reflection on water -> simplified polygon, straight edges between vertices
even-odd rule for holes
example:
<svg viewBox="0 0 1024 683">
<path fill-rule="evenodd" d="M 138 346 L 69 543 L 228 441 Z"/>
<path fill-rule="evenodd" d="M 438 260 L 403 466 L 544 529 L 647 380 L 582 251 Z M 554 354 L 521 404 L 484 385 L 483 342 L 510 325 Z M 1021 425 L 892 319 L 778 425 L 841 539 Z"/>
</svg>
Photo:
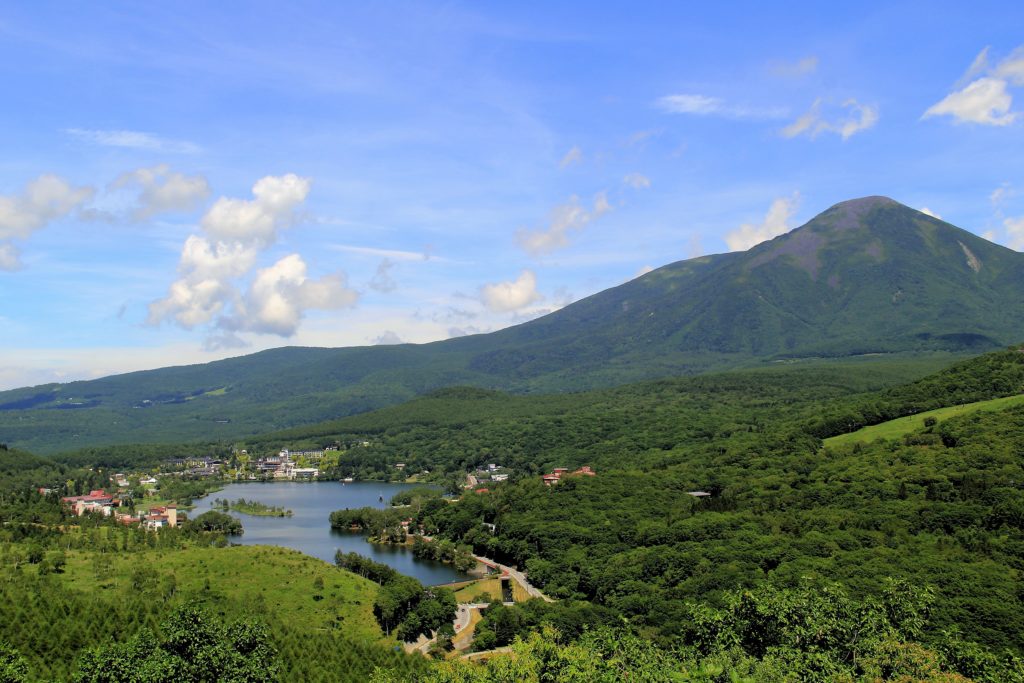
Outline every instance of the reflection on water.
<svg viewBox="0 0 1024 683">
<path fill-rule="evenodd" d="M 416 578 L 426 585 L 434 585 L 466 579 L 466 575 L 445 564 L 415 559 L 408 548 L 367 543 L 362 535 L 331 529 L 328 517 L 333 510 L 369 506 L 384 508 L 394 494 L 413 485 L 369 482 L 342 483 L 338 482 L 273 482 L 269 483 L 234 483 L 196 502 L 197 508 L 190 513 L 195 516 L 213 508 L 213 498 L 234 500 L 244 498 L 292 510 L 292 517 L 265 517 L 231 513 L 242 521 L 245 533 L 233 542 L 245 544 L 266 544 L 288 547 L 332 563 L 336 550 L 353 551 L 390 566 L 402 573 Z"/>
</svg>

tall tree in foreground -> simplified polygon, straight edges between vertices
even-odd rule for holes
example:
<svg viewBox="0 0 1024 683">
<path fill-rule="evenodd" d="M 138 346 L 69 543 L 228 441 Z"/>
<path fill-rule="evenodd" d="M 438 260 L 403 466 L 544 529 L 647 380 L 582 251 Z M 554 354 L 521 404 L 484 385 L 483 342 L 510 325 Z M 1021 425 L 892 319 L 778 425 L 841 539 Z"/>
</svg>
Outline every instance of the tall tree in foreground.
<svg viewBox="0 0 1024 683">
<path fill-rule="evenodd" d="M 196 683 L 210 681 L 238 683 L 261 683 L 277 680 L 278 674 L 275 649 L 269 644 L 269 636 L 264 626 L 248 621 L 241 621 L 225 626 L 196 605 L 185 605 L 174 611 L 161 625 L 159 637 L 145 629 L 125 643 L 93 649 L 82 657 L 79 673 L 75 677 L 76 683 Z"/>
</svg>

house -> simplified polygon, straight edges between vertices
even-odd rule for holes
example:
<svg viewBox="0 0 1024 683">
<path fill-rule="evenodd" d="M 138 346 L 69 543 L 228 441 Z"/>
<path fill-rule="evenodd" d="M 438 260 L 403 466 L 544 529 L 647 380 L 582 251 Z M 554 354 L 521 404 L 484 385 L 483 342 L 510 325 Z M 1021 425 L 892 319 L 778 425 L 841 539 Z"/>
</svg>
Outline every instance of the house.
<svg viewBox="0 0 1024 683">
<path fill-rule="evenodd" d="M 584 466 L 570 473 L 569 469 L 564 467 L 554 468 L 551 474 L 542 475 L 542 480 L 546 486 L 551 486 L 565 477 L 572 476 L 597 476 L 595 471 L 589 466 Z"/>
<path fill-rule="evenodd" d="M 155 507 L 150 509 L 149 514 L 145 515 L 143 522 L 145 527 L 149 529 L 158 529 L 166 527 L 174 527 L 178 526 L 178 519 L 176 506 L 173 503 L 165 507 Z"/>
<path fill-rule="evenodd" d="M 102 489 L 91 491 L 88 495 L 78 496 L 70 496 L 62 498 L 62 502 L 70 507 L 78 517 L 88 512 L 92 513 L 97 512 L 106 516 L 111 515 L 115 502 L 113 496 Z"/>
<path fill-rule="evenodd" d="M 500 482 L 505 481 L 509 478 L 509 474 L 505 473 L 500 474 L 492 474 L 491 479 L 495 482 Z"/>
<path fill-rule="evenodd" d="M 710 497 L 712 494 L 708 492 L 702 491 L 691 491 L 686 494 L 694 497 L 699 498 Z"/>
</svg>

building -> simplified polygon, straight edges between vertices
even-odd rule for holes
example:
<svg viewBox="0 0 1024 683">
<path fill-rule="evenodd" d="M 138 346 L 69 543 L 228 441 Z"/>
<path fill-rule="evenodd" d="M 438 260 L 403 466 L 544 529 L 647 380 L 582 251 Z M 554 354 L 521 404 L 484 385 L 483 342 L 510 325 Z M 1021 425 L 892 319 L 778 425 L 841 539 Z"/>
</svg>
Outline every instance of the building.
<svg viewBox="0 0 1024 683">
<path fill-rule="evenodd" d="M 565 477 L 574 476 L 597 476 L 595 471 L 589 466 L 583 466 L 576 470 L 571 472 L 565 467 L 554 468 L 551 474 L 542 475 L 542 480 L 546 486 L 551 486 L 558 482 Z"/>
<path fill-rule="evenodd" d="M 77 516 L 81 516 L 87 512 L 93 513 L 97 512 L 106 516 L 108 516 L 112 513 L 115 503 L 113 495 L 106 493 L 103 489 L 91 491 L 88 495 L 78 496 L 71 496 L 62 498 L 62 502 L 70 507 Z"/>
<path fill-rule="evenodd" d="M 149 513 L 143 519 L 143 525 L 149 529 L 158 529 L 166 527 L 174 527 L 178 526 L 178 518 L 176 506 L 173 503 L 165 507 L 155 507 L 150 509 Z"/>
</svg>

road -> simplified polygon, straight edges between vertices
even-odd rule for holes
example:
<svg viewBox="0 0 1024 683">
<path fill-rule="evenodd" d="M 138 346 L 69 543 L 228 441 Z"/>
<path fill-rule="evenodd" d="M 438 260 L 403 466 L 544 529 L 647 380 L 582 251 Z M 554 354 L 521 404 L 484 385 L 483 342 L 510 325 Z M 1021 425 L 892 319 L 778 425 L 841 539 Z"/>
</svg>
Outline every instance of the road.
<svg viewBox="0 0 1024 683">
<path fill-rule="evenodd" d="M 531 585 L 528 581 L 526 576 L 520 571 L 514 568 L 500 564 L 488 558 L 480 556 L 475 556 L 478 562 L 496 567 L 501 572 L 505 572 L 524 587 L 524 588 L 531 597 L 540 599 L 550 603 L 556 601 L 548 596 L 547 596 L 539 589 Z"/>
<path fill-rule="evenodd" d="M 469 626 L 471 619 L 471 611 L 475 609 L 479 610 L 488 607 L 488 603 L 469 603 L 458 605 L 458 610 L 453 624 L 456 635 L 460 634 Z M 411 651 L 418 651 L 425 655 L 428 654 L 430 647 L 436 642 L 436 633 L 429 639 L 420 638 L 411 649 Z"/>
</svg>

